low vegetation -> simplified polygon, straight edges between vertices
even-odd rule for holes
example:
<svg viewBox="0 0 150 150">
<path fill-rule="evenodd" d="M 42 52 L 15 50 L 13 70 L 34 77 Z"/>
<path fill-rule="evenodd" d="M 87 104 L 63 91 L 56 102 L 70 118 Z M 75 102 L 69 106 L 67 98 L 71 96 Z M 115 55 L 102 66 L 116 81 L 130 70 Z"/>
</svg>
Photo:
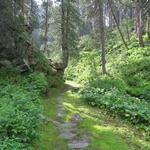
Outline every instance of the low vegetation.
<svg viewBox="0 0 150 150">
<path fill-rule="evenodd" d="M 43 107 L 42 114 L 47 120 L 46 119 L 41 122 L 38 127 L 39 132 L 40 130 L 39 136 L 34 142 L 34 149 L 39 150 L 47 150 L 47 148 L 51 148 L 53 150 L 61 149 L 62 150 L 66 150 L 67 148 L 67 144 L 66 140 L 65 140 L 59 136 L 58 128 L 56 126 L 53 121 L 56 120 L 57 110 L 58 105 L 59 101 L 58 102 L 58 97 L 61 91 L 62 86 L 60 86 L 60 87 L 56 89 L 56 88 L 51 89 L 48 93 L 49 96 L 47 98 L 47 96 L 42 99 L 41 98 L 41 103 Z M 51 121 L 48 121 L 49 120 Z"/>
<path fill-rule="evenodd" d="M 50 65 L 48 61 L 42 53 L 37 50 L 34 50 L 31 56 L 34 63 L 29 70 L 23 73 L 18 72 L 18 70 L 14 67 L 5 68 L 3 67 L 0 68 L 0 90 L 1 88 L 0 95 L 0 149 L 4 150 L 7 149 L 7 150 L 34 149 L 34 141 L 40 137 L 39 130 L 39 126 L 43 124 L 41 116 L 45 108 L 42 102 L 44 98 L 43 97 L 48 94 L 50 88 L 55 87 L 62 85 L 63 81 L 62 79 L 62 75 L 56 72 Z"/>
<path fill-rule="evenodd" d="M 92 150 L 100 149 L 107 150 L 149 150 L 150 128 L 150 25 L 150 0 L 144 0 L 79 0 L 6 0 L 0 2 L 0 107 L 0 150 L 45 150 L 50 149 L 55 150 L 66 150 L 72 148 L 83 147 Z M 64 117 L 63 123 L 68 120 L 71 124 L 78 119 L 81 121 L 75 123 L 76 131 L 70 131 L 72 137 L 67 141 L 64 136 L 60 137 L 59 128 L 58 123 L 62 124 L 62 122 L 57 120 L 57 107 L 59 107 L 57 100 L 59 95 L 62 99 L 61 103 L 67 112 Z M 60 89 L 65 80 L 70 80 L 68 86 L 64 85 L 62 90 Z M 124 123 L 119 126 L 116 122 L 113 126 L 113 119 Z M 73 79 L 78 86 L 73 89 L 71 83 Z M 71 89 L 76 93 L 66 91 Z M 53 123 L 57 123 L 57 129 Z M 83 135 L 87 135 L 88 139 Z M 126 126 L 125 131 L 123 126 Z M 118 128 L 120 132 L 117 132 Z"/>
<path fill-rule="evenodd" d="M 81 97 L 89 104 L 92 106 L 107 110 L 107 112 L 113 116 L 118 116 L 124 120 L 128 121 L 130 123 L 141 130 L 150 133 L 150 121 L 149 92 L 150 87 L 148 74 L 149 74 L 150 59 L 149 54 L 149 47 L 139 48 L 138 44 L 136 40 L 133 35 L 133 37 L 129 47 L 129 51 L 125 51 L 122 45 L 115 45 L 108 43 L 107 62 L 108 74 L 104 75 L 99 71 L 99 56 L 98 49 L 92 50 L 93 46 L 92 45 L 89 53 L 89 45 L 87 45 L 87 39 L 85 44 L 82 41 L 82 46 L 78 45 L 81 49 L 81 53 L 77 60 L 73 60 L 70 64 L 66 71 L 66 79 L 74 80 L 84 85 L 80 93 Z"/>
<path fill-rule="evenodd" d="M 79 137 L 85 133 L 86 133 L 90 141 L 89 149 L 93 150 L 102 148 L 105 150 L 149 150 L 150 148 L 149 142 L 146 142 L 145 137 L 136 130 L 135 128 L 124 123 L 121 120 L 110 115 L 107 111 L 103 109 L 99 109 L 98 107 L 90 107 L 92 106 L 86 104 L 87 102 L 88 101 L 84 101 L 78 93 L 70 91 L 67 91 L 64 96 L 64 100 L 63 104 L 66 109 L 67 110 L 65 118 L 67 122 L 74 114 L 79 114 L 81 115 L 83 119 L 80 124 L 78 133 Z"/>
<path fill-rule="evenodd" d="M 128 121 L 134 125 L 138 125 L 143 129 L 148 132 L 150 132 L 150 125 L 149 127 L 150 121 L 150 108 L 148 102 L 146 102 L 137 98 L 132 97 L 119 91 L 118 89 L 114 88 L 109 89 L 109 90 L 102 88 L 92 86 L 88 86 L 81 91 L 82 98 L 89 104 L 93 106 L 97 106 L 100 108 L 108 110 L 109 114 L 113 115 L 117 115 L 121 117 L 123 119 Z M 102 83 L 100 81 L 96 81 L 100 84 Z"/>
<path fill-rule="evenodd" d="M 1 70 L 0 75 L 0 89 L 1 87 L 0 96 L 0 149 L 5 149 L 9 150 L 15 148 L 15 150 L 26 149 L 32 149 L 31 145 L 33 140 L 38 137 L 38 133 L 37 128 L 40 120 L 39 115 L 41 111 L 40 99 L 40 95 L 45 92 L 48 86 L 48 83 L 44 74 L 42 73 L 33 73 L 22 76 L 15 72 L 13 72 L 6 70 Z"/>
</svg>

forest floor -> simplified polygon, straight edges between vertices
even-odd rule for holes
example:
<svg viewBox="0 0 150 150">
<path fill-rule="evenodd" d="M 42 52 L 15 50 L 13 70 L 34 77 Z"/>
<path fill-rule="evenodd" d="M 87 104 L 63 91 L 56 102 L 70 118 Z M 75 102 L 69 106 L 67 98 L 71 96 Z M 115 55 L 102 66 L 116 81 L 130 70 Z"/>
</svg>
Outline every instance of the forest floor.
<svg viewBox="0 0 150 150">
<path fill-rule="evenodd" d="M 49 95 L 42 101 L 43 107 L 44 105 L 44 110 L 42 115 L 45 116 L 45 120 L 40 129 L 40 137 L 37 142 L 36 140 L 35 149 L 38 150 L 81 150 L 140 150 L 147 150 L 149 149 L 144 149 L 140 146 L 146 146 L 147 143 L 142 140 L 137 136 L 135 135 L 135 131 L 133 128 L 117 119 L 112 118 L 106 114 L 106 112 L 101 110 L 97 108 L 93 108 L 87 105 L 81 100 L 77 91 L 81 87 L 73 82 L 67 81 L 65 85 L 59 89 L 51 89 Z"/>
</svg>

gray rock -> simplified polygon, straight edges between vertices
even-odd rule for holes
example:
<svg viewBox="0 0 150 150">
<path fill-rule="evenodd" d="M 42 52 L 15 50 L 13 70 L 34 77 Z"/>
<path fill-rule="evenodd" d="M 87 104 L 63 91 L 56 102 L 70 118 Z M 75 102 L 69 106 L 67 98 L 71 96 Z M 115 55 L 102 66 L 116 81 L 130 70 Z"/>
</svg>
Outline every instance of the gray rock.
<svg viewBox="0 0 150 150">
<path fill-rule="evenodd" d="M 60 136 L 65 139 L 70 140 L 74 138 L 75 138 L 76 134 L 69 132 L 63 132 L 65 133 L 61 133 Z"/>
<path fill-rule="evenodd" d="M 63 112 L 59 111 L 57 114 L 58 119 L 59 118 L 62 118 L 64 116 Z"/>
<path fill-rule="evenodd" d="M 67 128 L 74 128 L 76 125 L 76 123 L 68 122 L 66 123 L 64 123 L 60 125 L 61 130 L 62 129 Z"/>
<path fill-rule="evenodd" d="M 68 145 L 70 149 L 76 149 L 85 148 L 89 146 L 89 145 L 88 141 L 84 140 L 75 140 L 71 141 Z"/>
<path fill-rule="evenodd" d="M 72 122 L 77 122 L 78 124 L 81 120 L 82 122 L 82 119 L 80 115 L 81 114 L 74 114 L 71 119 Z"/>
<path fill-rule="evenodd" d="M 63 101 L 63 96 L 58 96 L 57 99 L 59 101 Z"/>
<path fill-rule="evenodd" d="M 61 128 L 60 132 L 63 133 L 63 132 L 67 132 L 76 133 L 77 132 L 77 128 L 75 127 L 71 128 Z"/>
<path fill-rule="evenodd" d="M 59 107 L 58 105 L 58 111 L 62 111 L 61 112 L 65 111 L 65 108 L 64 107 L 60 105 Z"/>
</svg>

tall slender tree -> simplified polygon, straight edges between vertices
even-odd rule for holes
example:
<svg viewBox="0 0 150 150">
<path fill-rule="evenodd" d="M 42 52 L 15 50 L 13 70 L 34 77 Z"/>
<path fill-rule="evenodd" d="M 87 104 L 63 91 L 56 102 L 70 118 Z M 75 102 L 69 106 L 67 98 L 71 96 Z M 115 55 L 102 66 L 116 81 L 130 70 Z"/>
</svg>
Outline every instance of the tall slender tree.
<svg viewBox="0 0 150 150">
<path fill-rule="evenodd" d="M 100 33 L 100 53 L 101 57 L 102 71 L 103 74 L 106 74 L 106 67 L 105 52 L 105 39 L 104 24 L 104 17 L 103 10 L 104 4 L 103 0 L 97 0 L 98 10 L 99 14 L 98 12 L 99 16 L 99 25 L 100 31 L 99 29 Z"/>
<path fill-rule="evenodd" d="M 147 33 L 149 40 L 150 38 L 150 12 L 147 16 Z"/>
<path fill-rule="evenodd" d="M 113 6 L 111 5 L 115 5 L 114 4 L 113 0 L 108 0 L 108 1 L 111 11 L 113 17 L 119 32 L 121 38 L 124 44 L 126 49 L 128 50 L 128 46 L 126 42 L 120 27 L 118 23 L 117 17 L 116 16 L 114 12 Z"/>
<path fill-rule="evenodd" d="M 76 42 L 77 41 L 76 36 L 77 25 L 78 25 L 80 19 L 79 18 L 79 13 L 77 8 L 76 7 L 76 1 L 74 0 L 73 1 L 69 0 L 61 0 L 61 43 L 62 53 L 62 57 L 63 65 L 62 66 L 63 72 L 68 65 L 68 62 L 70 53 L 73 49 L 73 45 L 74 47 Z"/>
<path fill-rule="evenodd" d="M 142 38 L 143 28 L 143 10 L 142 6 L 143 8 L 142 4 L 142 0 L 137 0 L 136 3 L 136 31 L 139 42 L 139 45 L 142 47 L 144 47 L 143 36 Z"/>
<path fill-rule="evenodd" d="M 46 0 L 45 3 L 45 26 L 44 39 L 44 52 L 48 52 L 47 51 L 48 46 L 47 48 L 48 35 L 48 21 L 49 17 L 48 13 L 49 9 L 49 0 Z"/>
</svg>

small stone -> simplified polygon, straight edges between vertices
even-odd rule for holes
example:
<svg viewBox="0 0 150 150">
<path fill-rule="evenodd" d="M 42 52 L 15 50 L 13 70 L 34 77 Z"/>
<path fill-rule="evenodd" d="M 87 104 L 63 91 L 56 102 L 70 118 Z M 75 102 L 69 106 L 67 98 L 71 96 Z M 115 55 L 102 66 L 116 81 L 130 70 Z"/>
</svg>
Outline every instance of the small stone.
<svg viewBox="0 0 150 150">
<path fill-rule="evenodd" d="M 58 118 L 63 117 L 63 113 L 62 112 L 58 112 L 57 115 L 57 117 L 60 117 Z"/>
<path fill-rule="evenodd" d="M 61 112 L 65 111 L 65 108 L 61 105 L 58 106 L 58 111 L 63 111 Z"/>
<path fill-rule="evenodd" d="M 80 122 L 82 119 L 80 115 L 81 114 L 74 114 L 71 119 L 72 122 Z"/>
<path fill-rule="evenodd" d="M 65 128 L 74 128 L 76 125 L 76 123 L 68 122 L 66 123 L 64 123 L 60 125 L 60 128 L 64 129 Z"/>
<path fill-rule="evenodd" d="M 61 137 L 68 140 L 74 139 L 73 138 L 77 135 L 70 132 L 65 132 L 59 135 L 61 136 Z"/>
<path fill-rule="evenodd" d="M 78 128 L 73 127 L 75 128 L 61 128 L 61 132 L 63 133 L 64 132 L 69 132 L 76 133 L 77 129 Z"/>
<path fill-rule="evenodd" d="M 60 95 L 57 99 L 59 101 L 63 101 L 63 99 Z"/>
<path fill-rule="evenodd" d="M 68 145 L 70 149 L 77 149 L 84 148 L 88 147 L 89 143 L 85 140 L 74 140 L 72 141 L 68 144 Z"/>
</svg>

